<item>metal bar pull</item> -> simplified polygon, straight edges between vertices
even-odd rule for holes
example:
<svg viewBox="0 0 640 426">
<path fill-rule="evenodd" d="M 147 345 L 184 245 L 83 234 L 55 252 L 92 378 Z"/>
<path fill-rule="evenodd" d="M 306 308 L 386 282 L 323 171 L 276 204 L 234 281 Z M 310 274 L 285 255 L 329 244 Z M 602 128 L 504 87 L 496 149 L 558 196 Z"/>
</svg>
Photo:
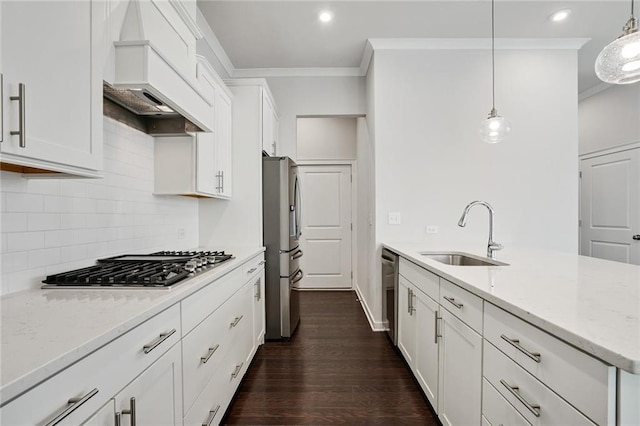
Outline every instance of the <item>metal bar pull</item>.
<svg viewBox="0 0 640 426">
<path fill-rule="evenodd" d="M 128 409 L 123 409 L 122 412 L 123 415 L 131 415 L 131 419 L 130 426 L 136 426 L 136 404 L 135 397 L 131 397 L 130 400 L 130 408 Z"/>
<path fill-rule="evenodd" d="M 412 289 L 411 291 L 411 311 L 410 313 L 412 316 L 414 312 L 415 314 L 416 309 L 414 305 L 414 301 L 417 297 L 415 292 Z"/>
<path fill-rule="evenodd" d="M 505 380 L 501 379 L 500 383 L 507 388 L 508 391 L 515 397 L 533 414 L 537 417 L 540 417 L 540 409 L 541 409 L 540 405 L 534 404 L 529 403 L 519 392 L 519 386 L 512 386 L 508 384 Z"/>
<path fill-rule="evenodd" d="M 267 261 L 264 260 L 260 261 L 258 265 L 261 266 L 265 265 L 267 263 L 265 262 Z"/>
<path fill-rule="evenodd" d="M 19 135 L 19 145 L 22 149 L 26 147 L 26 103 L 25 86 L 23 83 L 19 83 L 18 90 L 18 96 L 11 96 L 10 100 L 14 101 L 18 101 L 19 105 L 19 129 L 16 131 L 10 131 L 10 135 Z"/>
<path fill-rule="evenodd" d="M 239 316 L 241 317 L 236 317 L 233 322 L 232 321 L 230 325 L 232 329 L 233 328 L 237 326 L 239 322 L 243 319 L 243 315 Z"/>
<path fill-rule="evenodd" d="M 176 332 L 176 329 L 172 329 L 171 331 L 163 333 L 160 334 L 158 338 L 151 342 L 143 346 L 143 350 L 145 354 L 149 353 Z"/>
<path fill-rule="evenodd" d="M 438 312 L 436 309 L 434 312 L 435 316 L 434 327 L 434 343 L 437 344 L 438 342 L 438 337 L 442 337 L 438 332 L 438 322 L 441 318 L 438 316 Z"/>
<path fill-rule="evenodd" d="M 261 301 L 261 278 L 260 278 L 255 282 L 254 286 L 256 287 L 256 292 L 254 296 L 255 299 L 259 301 L 260 299 Z"/>
<path fill-rule="evenodd" d="M 4 107 L 3 109 L 4 103 L 4 90 L 3 75 L 4 74 L 0 73 L 0 143 L 3 142 L 4 132 Z"/>
<path fill-rule="evenodd" d="M 231 373 L 231 377 L 234 379 L 238 376 L 241 370 L 244 363 L 242 362 L 241 364 L 236 366 L 233 373 Z"/>
<path fill-rule="evenodd" d="M 207 354 L 205 356 L 201 357 L 201 361 L 203 365 L 204 364 L 207 363 L 213 354 L 218 350 L 219 346 L 219 344 L 217 344 L 213 347 L 210 347 Z"/>
<path fill-rule="evenodd" d="M 221 406 L 219 405 L 217 405 L 214 409 L 209 412 L 209 415 L 205 421 L 202 425 L 203 426 L 211 426 L 215 417 Z"/>
<path fill-rule="evenodd" d="M 508 343 L 527 356 L 539 364 L 541 361 L 541 354 L 532 352 L 528 350 L 521 346 L 518 339 L 512 339 L 503 334 L 500 337 Z"/>
<path fill-rule="evenodd" d="M 74 397 L 68 400 L 68 404 L 72 404 L 45 425 L 50 426 L 58 424 L 60 422 L 81 406 L 98 393 L 98 389 L 95 388 L 85 395 L 79 398 Z"/>
<path fill-rule="evenodd" d="M 464 306 L 462 303 L 456 302 L 455 298 L 451 297 L 443 296 L 445 300 L 446 300 L 452 304 L 457 308 L 460 309 Z"/>
<path fill-rule="evenodd" d="M 116 412 L 115 415 L 115 426 L 121 426 L 122 422 L 121 421 L 121 414 L 120 412 Z"/>
<path fill-rule="evenodd" d="M 255 267 L 251 268 L 251 269 L 247 271 L 247 274 L 251 274 L 257 270 L 258 268 L 256 267 Z"/>
<path fill-rule="evenodd" d="M 407 307 L 408 312 L 411 316 L 411 309 L 412 297 L 411 295 L 412 291 L 413 290 L 409 289 L 407 291 L 408 296 Z"/>
</svg>

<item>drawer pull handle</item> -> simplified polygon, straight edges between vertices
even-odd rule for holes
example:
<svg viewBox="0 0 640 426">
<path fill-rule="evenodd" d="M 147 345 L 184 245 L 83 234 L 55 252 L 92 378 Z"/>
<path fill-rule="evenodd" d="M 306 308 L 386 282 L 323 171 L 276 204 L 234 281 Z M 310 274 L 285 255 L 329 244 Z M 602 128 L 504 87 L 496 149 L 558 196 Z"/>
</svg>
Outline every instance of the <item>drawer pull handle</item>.
<svg viewBox="0 0 640 426">
<path fill-rule="evenodd" d="M 256 288 L 256 293 L 254 294 L 254 298 L 258 301 L 262 300 L 261 299 L 261 278 L 258 278 L 254 284 L 254 285 Z"/>
<path fill-rule="evenodd" d="M 230 325 L 232 329 L 233 328 L 237 326 L 239 322 L 243 319 L 243 315 L 239 316 L 241 317 L 236 317 L 233 322 L 232 321 Z"/>
<path fill-rule="evenodd" d="M 438 321 L 442 319 L 442 318 L 438 316 L 438 310 L 434 311 L 435 316 L 434 327 L 434 335 L 435 335 L 434 339 L 434 343 L 437 344 L 438 344 L 438 338 L 441 337 L 442 337 L 438 332 Z"/>
<path fill-rule="evenodd" d="M 116 412 L 115 415 L 115 426 L 121 426 L 121 414 L 120 412 Z"/>
<path fill-rule="evenodd" d="M 444 299 L 451 303 L 453 305 L 458 309 L 460 309 L 464 306 L 462 303 L 456 302 L 455 298 L 444 296 Z"/>
<path fill-rule="evenodd" d="M 508 384 L 505 380 L 501 379 L 500 382 L 504 387 L 526 407 L 529 411 L 537 417 L 540 417 L 540 405 L 535 405 L 530 403 L 520 395 L 518 386 L 512 386 Z"/>
<path fill-rule="evenodd" d="M 236 366 L 233 373 L 231 373 L 232 380 L 233 379 L 235 379 L 239 374 L 242 368 L 244 363 L 242 362 L 241 364 Z"/>
<path fill-rule="evenodd" d="M 25 84 L 19 82 L 18 89 L 18 96 L 10 96 L 10 101 L 18 101 L 19 118 L 18 129 L 17 131 L 10 131 L 10 135 L 19 135 L 19 145 L 22 149 L 26 147 L 26 123 L 25 125 L 26 117 L 26 103 Z"/>
<path fill-rule="evenodd" d="M 251 268 L 251 269 L 247 271 L 247 274 L 251 274 L 257 270 L 258 268 L 256 267 L 255 267 Z"/>
<path fill-rule="evenodd" d="M 265 265 L 267 263 L 265 262 L 267 261 L 263 260 L 259 262 L 258 265 L 261 266 Z"/>
<path fill-rule="evenodd" d="M 217 344 L 213 347 L 210 347 L 206 356 L 201 357 L 201 360 L 202 364 L 203 364 L 207 363 L 214 353 L 218 350 L 219 346 L 219 344 Z"/>
<path fill-rule="evenodd" d="M 130 424 L 132 426 L 136 426 L 137 421 L 136 416 L 136 401 L 135 397 L 131 397 L 130 400 L 130 408 L 128 409 L 124 409 L 122 410 L 122 414 L 131 415 L 131 419 Z"/>
<path fill-rule="evenodd" d="M 217 405 L 214 409 L 209 412 L 209 415 L 205 421 L 202 425 L 203 426 L 211 426 L 216 415 L 220 408 L 220 405 Z"/>
<path fill-rule="evenodd" d="M 151 342 L 143 346 L 143 350 L 145 354 L 149 353 L 176 332 L 176 329 L 172 329 L 171 331 L 163 333 L 160 334 L 158 338 Z"/>
<path fill-rule="evenodd" d="M 541 361 L 541 354 L 539 353 L 530 352 L 530 351 L 521 346 L 518 339 L 511 339 L 503 334 L 500 337 L 508 343 L 533 360 L 538 363 L 542 362 Z"/>
<path fill-rule="evenodd" d="M 79 398 L 72 398 L 68 400 L 68 404 L 73 404 L 68 407 L 62 412 L 49 422 L 45 426 L 51 426 L 57 424 L 70 415 L 70 414 L 81 406 L 98 393 L 98 389 L 95 388 L 85 395 Z"/>
</svg>

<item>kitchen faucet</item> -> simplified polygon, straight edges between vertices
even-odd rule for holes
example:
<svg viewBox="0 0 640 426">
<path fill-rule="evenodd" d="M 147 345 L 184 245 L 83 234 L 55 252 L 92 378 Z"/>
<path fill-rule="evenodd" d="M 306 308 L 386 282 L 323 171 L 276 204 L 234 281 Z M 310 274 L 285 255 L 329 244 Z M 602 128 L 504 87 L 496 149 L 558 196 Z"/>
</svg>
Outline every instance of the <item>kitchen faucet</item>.
<svg viewBox="0 0 640 426">
<path fill-rule="evenodd" d="M 460 219 L 457 226 L 465 227 L 466 223 L 466 219 L 470 209 L 476 205 L 482 205 L 488 208 L 489 214 L 489 235 L 487 249 L 487 258 L 495 259 L 494 251 L 500 250 L 504 247 L 499 243 L 493 241 L 493 221 L 494 211 L 490 204 L 486 202 L 482 201 L 473 201 L 466 206 Z"/>
</svg>

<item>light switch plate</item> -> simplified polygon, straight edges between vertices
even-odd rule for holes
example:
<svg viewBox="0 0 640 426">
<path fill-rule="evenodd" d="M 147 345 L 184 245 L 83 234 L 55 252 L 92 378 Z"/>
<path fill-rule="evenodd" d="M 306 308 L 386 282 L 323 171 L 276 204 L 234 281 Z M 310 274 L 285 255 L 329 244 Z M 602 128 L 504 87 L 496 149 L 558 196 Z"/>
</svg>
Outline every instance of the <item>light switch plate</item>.
<svg viewBox="0 0 640 426">
<path fill-rule="evenodd" d="M 388 224 L 393 225 L 397 225 L 401 224 L 401 213 L 397 212 L 392 212 L 388 213 Z"/>
</svg>

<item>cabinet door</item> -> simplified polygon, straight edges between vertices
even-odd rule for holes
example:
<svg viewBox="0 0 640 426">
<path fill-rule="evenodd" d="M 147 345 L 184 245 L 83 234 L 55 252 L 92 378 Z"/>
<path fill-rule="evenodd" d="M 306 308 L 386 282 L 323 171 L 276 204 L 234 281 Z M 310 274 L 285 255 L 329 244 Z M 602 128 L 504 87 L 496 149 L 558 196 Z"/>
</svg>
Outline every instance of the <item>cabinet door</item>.
<svg viewBox="0 0 640 426">
<path fill-rule="evenodd" d="M 215 131 L 216 137 L 216 171 L 219 181 L 219 186 L 218 195 L 231 198 L 232 194 L 232 109 L 231 98 L 226 95 L 220 88 L 216 92 L 216 101 L 215 105 L 216 115 L 216 127 Z"/>
<path fill-rule="evenodd" d="M 81 425 L 85 426 L 115 426 L 115 401 L 111 398 L 101 409 L 88 420 Z"/>
<path fill-rule="evenodd" d="M 415 291 L 416 296 L 414 300 L 417 327 L 416 340 L 416 354 L 414 368 L 416 378 L 421 386 L 432 406 L 437 413 L 438 401 L 438 351 L 439 351 L 437 335 L 437 319 L 439 304 L 428 296 L 419 291 Z"/>
<path fill-rule="evenodd" d="M 263 151 L 267 152 L 271 156 L 275 155 L 273 135 L 274 133 L 273 121 L 274 115 L 274 109 L 271 102 L 266 94 L 263 91 L 262 100 L 262 141 Z"/>
<path fill-rule="evenodd" d="M 412 307 L 413 303 L 413 286 L 403 277 L 399 275 L 398 306 L 398 347 L 409 365 L 413 368 L 416 344 L 416 321 Z"/>
<path fill-rule="evenodd" d="M 440 309 L 441 318 L 440 331 L 441 336 L 439 348 L 439 369 L 438 410 L 439 417 L 443 425 L 477 425 L 481 423 L 482 337 L 468 326 L 444 309 Z"/>
<path fill-rule="evenodd" d="M 216 157 L 216 142 L 214 133 L 198 133 L 196 136 L 196 171 L 195 182 L 196 192 L 203 194 L 215 195 L 219 190 L 220 184 L 215 165 Z M 156 169 L 156 173 L 166 173 Z"/>
<path fill-rule="evenodd" d="M 272 150 L 272 155 L 275 156 L 277 155 L 277 150 L 279 142 L 279 119 L 274 109 L 273 113 L 272 124 L 273 135 Z"/>
<path fill-rule="evenodd" d="M 135 415 L 135 422 L 140 425 L 181 425 L 183 412 L 182 393 L 181 353 L 179 343 L 172 348 L 140 375 L 129 385 L 116 396 L 116 410 L 121 413 L 122 421 L 122 426 L 130 426 L 132 422 L 132 415 Z"/>
<path fill-rule="evenodd" d="M 254 292 L 253 297 L 253 344 L 256 350 L 264 341 L 265 327 L 265 312 L 264 291 L 265 273 L 263 268 L 260 274 L 257 278 L 254 278 L 253 291 Z"/>
<path fill-rule="evenodd" d="M 39 1 L 12 1 L 1 3 L 1 49 L 4 80 L 3 107 L 4 118 L 3 141 L 1 145 L 2 161 L 47 170 L 73 172 L 68 166 L 84 169 L 84 174 L 91 175 L 88 170 L 100 170 L 102 161 L 102 144 L 101 73 L 97 72 L 97 64 L 92 70 L 92 55 L 100 56 L 97 47 L 92 51 L 95 35 L 102 23 L 97 19 L 92 23 L 92 10 L 96 5 L 88 1 L 69 1 L 61 2 Z M 24 84 L 24 94 L 22 102 L 9 98 L 19 96 L 20 84 Z M 20 127 L 24 128 L 24 136 L 10 135 L 10 131 L 18 131 Z"/>
</svg>

